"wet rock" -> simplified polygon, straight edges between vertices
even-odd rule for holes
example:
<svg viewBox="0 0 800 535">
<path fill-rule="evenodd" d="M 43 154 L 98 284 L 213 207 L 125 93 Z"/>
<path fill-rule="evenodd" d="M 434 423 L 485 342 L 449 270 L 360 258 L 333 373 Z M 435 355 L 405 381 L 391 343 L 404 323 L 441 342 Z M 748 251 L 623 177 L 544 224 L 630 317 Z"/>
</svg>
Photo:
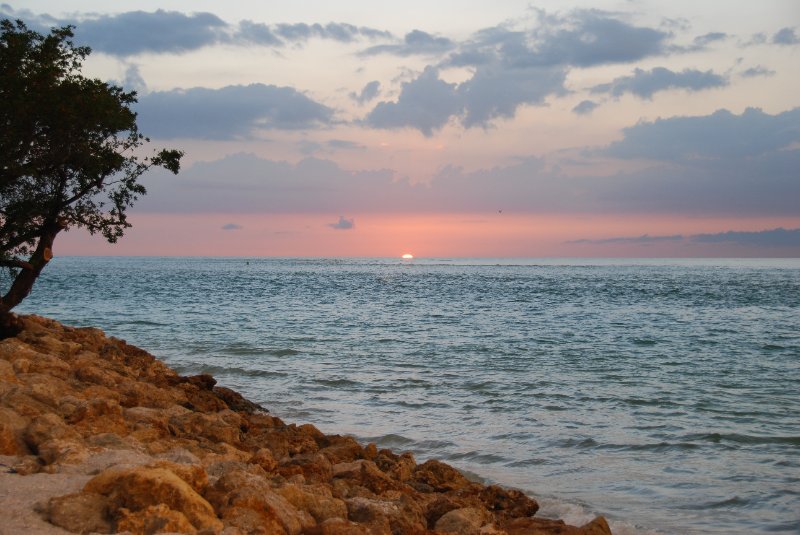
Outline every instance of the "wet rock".
<svg viewBox="0 0 800 535">
<path fill-rule="evenodd" d="M 496 485 L 491 485 L 482 489 L 479 495 L 480 500 L 484 503 L 489 510 L 497 513 L 501 513 L 503 517 L 523 517 L 532 516 L 538 511 L 539 507 L 538 503 L 521 492 L 514 489 L 506 489 Z"/>
</svg>

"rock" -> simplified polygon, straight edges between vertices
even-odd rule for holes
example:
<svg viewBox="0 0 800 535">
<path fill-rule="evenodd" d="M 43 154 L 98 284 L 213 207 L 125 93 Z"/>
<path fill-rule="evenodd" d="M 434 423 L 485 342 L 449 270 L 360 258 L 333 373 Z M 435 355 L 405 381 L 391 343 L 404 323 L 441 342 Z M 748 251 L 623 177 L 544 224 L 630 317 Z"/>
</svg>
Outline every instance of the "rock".
<svg viewBox="0 0 800 535">
<path fill-rule="evenodd" d="M 23 438 L 23 433 L 26 427 L 27 421 L 15 411 L 9 408 L 0 407 L 0 455 L 27 455 L 29 451 Z"/>
<path fill-rule="evenodd" d="M 87 460 L 89 453 L 86 447 L 80 442 L 74 440 L 52 439 L 39 445 L 38 452 L 40 458 L 44 464 L 49 465 L 57 463 L 64 464 L 79 464 Z"/>
<path fill-rule="evenodd" d="M 581 527 L 569 526 L 560 520 L 556 520 L 533 518 L 518 518 L 504 524 L 502 527 L 508 535 L 611 535 L 611 531 L 606 521 L 603 517 L 597 517 L 591 522 Z"/>
<path fill-rule="evenodd" d="M 347 518 L 348 509 L 344 501 L 333 497 L 330 489 L 323 485 L 308 485 L 286 484 L 275 491 L 282 496 L 290 503 L 299 510 L 306 510 L 318 524 L 332 518 Z"/>
<path fill-rule="evenodd" d="M 447 533 L 455 533 L 463 535 L 477 535 L 480 531 L 480 529 L 486 519 L 486 512 L 475 508 L 461 508 L 450 511 L 442 516 L 435 524 L 435 530 Z"/>
<path fill-rule="evenodd" d="M 79 441 L 81 437 L 77 431 L 68 425 L 58 416 L 51 412 L 37 417 L 32 420 L 23 433 L 23 438 L 26 444 L 33 452 L 38 453 L 39 445 L 51 440 L 64 440 Z"/>
<path fill-rule="evenodd" d="M 265 472 L 272 472 L 276 469 L 278 464 L 275 460 L 271 451 L 266 448 L 261 448 L 251 456 L 248 462 L 252 464 L 256 464 L 262 467 Z"/>
<path fill-rule="evenodd" d="M 100 473 L 85 485 L 84 491 L 97 493 L 108 497 L 114 512 L 124 508 L 135 512 L 153 505 L 164 504 L 171 509 L 182 513 L 196 529 L 208 528 L 221 530 L 222 526 L 210 504 L 187 483 L 171 471 L 161 468 L 136 467 L 127 469 L 111 468 Z"/>
<path fill-rule="evenodd" d="M 152 535 L 166 533 L 197 534 L 197 530 L 182 513 L 173 510 L 163 504 L 149 506 L 144 509 L 134 512 L 125 509 L 121 509 L 121 514 L 116 526 L 116 532 L 129 532 L 133 535 Z"/>
<path fill-rule="evenodd" d="M 277 469 L 278 473 L 287 478 L 297 474 L 303 475 L 307 481 L 326 482 L 331 479 L 333 474 L 331 465 L 325 456 L 318 453 L 306 453 L 284 458 L 280 463 Z"/>
<path fill-rule="evenodd" d="M 489 510 L 499 513 L 507 517 L 523 517 L 532 516 L 538 511 L 539 507 L 538 503 L 521 492 L 513 489 L 505 489 L 496 485 L 491 485 L 486 487 L 479 493 L 479 497 Z"/>
<path fill-rule="evenodd" d="M 444 492 L 465 489 L 473 484 L 456 469 L 446 464 L 436 460 L 429 460 L 415 469 L 411 482 L 413 486 L 419 490 L 425 492 Z"/>
<path fill-rule="evenodd" d="M 402 488 L 402 484 L 394 480 L 380 470 L 374 462 L 366 460 L 359 460 L 349 463 L 341 463 L 333 466 L 333 477 L 348 479 L 354 483 L 362 486 L 377 494 L 382 494 L 388 490 L 397 490 Z"/>
<path fill-rule="evenodd" d="M 110 504 L 108 498 L 97 493 L 81 492 L 53 498 L 49 501 L 45 511 L 45 517 L 51 523 L 74 533 L 112 533 L 112 521 L 110 511 Z"/>
<path fill-rule="evenodd" d="M 0 454 L 8 479 L 35 473 L 37 478 L 60 478 L 53 485 L 71 494 L 49 499 L 57 491 L 45 495 L 42 516 L 57 527 L 79 533 L 127 532 L 133 535 L 170 532 L 224 535 L 276 534 L 305 535 L 412 535 L 458 533 L 509 535 L 610 535 L 607 524 L 601 517 L 582 527 L 567 526 L 561 521 L 532 518 L 539 505 L 519 491 L 472 483 L 454 467 L 432 460 L 418 466 L 411 453 L 398 454 L 371 444 L 363 446 L 350 436 L 326 435 L 312 425 L 286 424 L 231 390 L 218 386 L 211 375 L 183 378 L 146 352 L 94 329 L 73 329 L 43 318 L 22 315 L 20 335 L 0 341 Z M 12 507 L 13 489 L 0 488 L 0 512 Z"/>
</svg>

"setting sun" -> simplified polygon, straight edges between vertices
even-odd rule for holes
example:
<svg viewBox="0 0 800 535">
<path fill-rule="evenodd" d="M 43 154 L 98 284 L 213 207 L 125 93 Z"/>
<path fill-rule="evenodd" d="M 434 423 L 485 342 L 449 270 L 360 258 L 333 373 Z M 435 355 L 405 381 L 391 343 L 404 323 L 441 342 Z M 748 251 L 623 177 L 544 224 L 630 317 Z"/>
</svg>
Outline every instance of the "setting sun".
<svg viewBox="0 0 800 535">
<path fill-rule="evenodd" d="M 406 253 L 404 254 L 403 254 L 401 258 L 405 260 L 410 260 L 414 258 L 414 257 L 412 254 Z"/>
</svg>

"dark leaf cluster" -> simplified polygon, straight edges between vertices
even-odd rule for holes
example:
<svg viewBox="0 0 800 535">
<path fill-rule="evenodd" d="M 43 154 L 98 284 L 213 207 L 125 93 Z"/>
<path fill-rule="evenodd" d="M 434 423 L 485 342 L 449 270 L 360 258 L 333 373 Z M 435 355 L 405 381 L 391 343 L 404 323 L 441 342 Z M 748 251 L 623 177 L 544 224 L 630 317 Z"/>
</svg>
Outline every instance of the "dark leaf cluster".
<svg viewBox="0 0 800 535">
<path fill-rule="evenodd" d="M 182 156 L 181 151 L 164 149 L 145 156 L 142 148 L 149 140 L 139 132 L 131 106 L 136 103 L 136 93 L 81 74 L 82 64 L 91 49 L 73 45 L 73 27 L 53 28 L 48 36 L 29 30 L 22 21 L 1 20 L 0 25 L 0 184 L 0 264 L 12 270 L 12 285 L 0 303 L 0 314 L 6 313 L 27 295 L 36 277 L 52 255 L 52 241 L 61 230 L 77 227 L 99 234 L 114 243 L 129 226 L 125 211 L 146 191 L 137 179 L 150 168 L 160 166 L 177 174 Z"/>
</svg>

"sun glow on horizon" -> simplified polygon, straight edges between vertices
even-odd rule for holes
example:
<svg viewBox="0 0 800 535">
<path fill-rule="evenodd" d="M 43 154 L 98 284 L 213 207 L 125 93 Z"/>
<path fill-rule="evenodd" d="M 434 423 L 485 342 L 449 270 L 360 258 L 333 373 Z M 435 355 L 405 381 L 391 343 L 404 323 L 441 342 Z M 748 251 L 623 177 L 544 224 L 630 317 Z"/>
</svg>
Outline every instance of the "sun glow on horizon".
<svg viewBox="0 0 800 535">
<path fill-rule="evenodd" d="M 414 257 L 413 255 L 409 253 L 404 253 L 401 258 L 404 260 L 410 260 L 414 259 Z"/>
</svg>

